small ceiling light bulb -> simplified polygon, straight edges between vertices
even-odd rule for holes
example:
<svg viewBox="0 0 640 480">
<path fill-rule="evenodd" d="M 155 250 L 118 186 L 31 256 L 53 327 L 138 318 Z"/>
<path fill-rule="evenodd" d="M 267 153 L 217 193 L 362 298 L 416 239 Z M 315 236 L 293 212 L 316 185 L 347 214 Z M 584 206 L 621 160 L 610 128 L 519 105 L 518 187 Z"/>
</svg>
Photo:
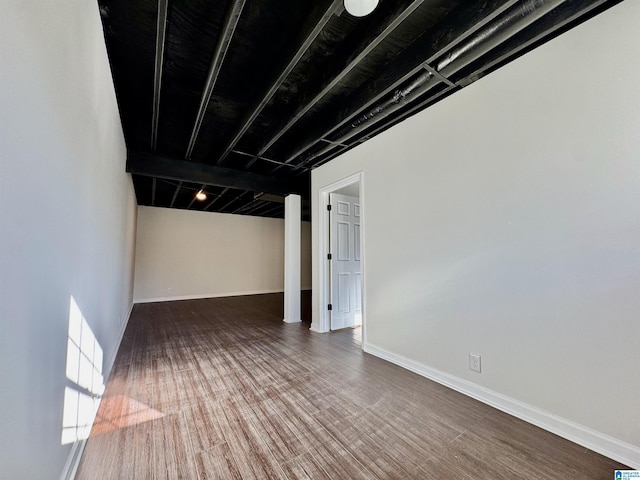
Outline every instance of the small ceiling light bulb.
<svg viewBox="0 0 640 480">
<path fill-rule="evenodd" d="M 201 190 L 197 192 L 196 196 L 195 196 L 197 200 L 202 201 L 206 200 L 207 199 L 207 195 Z"/>
<path fill-rule="evenodd" d="M 362 17 L 368 15 L 374 11 L 378 4 L 378 0 L 344 0 L 344 5 L 347 12 L 353 16 L 358 17 Z"/>
</svg>

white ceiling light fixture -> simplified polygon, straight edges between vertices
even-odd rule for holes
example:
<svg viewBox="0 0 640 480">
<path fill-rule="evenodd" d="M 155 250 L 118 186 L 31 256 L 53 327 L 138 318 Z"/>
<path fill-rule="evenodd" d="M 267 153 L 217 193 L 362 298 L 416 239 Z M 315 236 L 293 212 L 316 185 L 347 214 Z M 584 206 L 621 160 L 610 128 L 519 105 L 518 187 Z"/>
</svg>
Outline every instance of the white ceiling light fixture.
<svg viewBox="0 0 640 480">
<path fill-rule="evenodd" d="M 203 201 L 207 199 L 207 195 L 201 190 L 200 191 L 199 190 L 195 196 L 197 200 L 202 201 Z"/>
<path fill-rule="evenodd" d="M 353 16 L 358 17 L 362 17 L 368 15 L 374 11 L 378 4 L 378 0 L 344 0 L 344 5 L 347 12 Z"/>
</svg>

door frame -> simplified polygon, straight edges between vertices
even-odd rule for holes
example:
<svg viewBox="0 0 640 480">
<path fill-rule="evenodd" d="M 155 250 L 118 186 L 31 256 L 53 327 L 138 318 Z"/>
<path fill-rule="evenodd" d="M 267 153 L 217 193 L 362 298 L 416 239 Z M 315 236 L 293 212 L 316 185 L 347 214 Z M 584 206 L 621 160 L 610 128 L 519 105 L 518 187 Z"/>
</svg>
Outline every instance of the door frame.
<svg viewBox="0 0 640 480">
<path fill-rule="evenodd" d="M 361 309 L 362 319 L 362 345 L 366 344 L 366 277 L 365 222 L 366 212 L 365 201 L 364 172 L 360 171 L 318 189 L 318 204 L 320 211 L 320 221 L 318 227 L 318 240 L 320 260 L 320 267 L 316 273 L 319 287 L 320 310 L 318 331 L 322 333 L 330 332 L 330 315 L 327 307 L 330 302 L 330 270 L 327 255 L 330 251 L 330 241 L 329 237 L 330 227 L 330 219 L 328 209 L 330 194 L 347 186 L 357 183 L 359 184 L 359 199 L 361 211 L 360 223 L 361 227 L 360 244 L 361 259 L 360 264 L 362 279 Z"/>
</svg>

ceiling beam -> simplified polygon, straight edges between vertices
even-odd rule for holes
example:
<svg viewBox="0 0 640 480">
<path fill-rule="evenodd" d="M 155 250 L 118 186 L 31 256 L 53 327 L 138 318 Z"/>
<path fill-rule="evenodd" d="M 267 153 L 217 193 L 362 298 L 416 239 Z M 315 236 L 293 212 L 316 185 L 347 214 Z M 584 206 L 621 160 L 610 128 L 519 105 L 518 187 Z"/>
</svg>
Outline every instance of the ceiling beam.
<svg viewBox="0 0 640 480">
<path fill-rule="evenodd" d="M 265 210 L 265 207 L 267 207 L 266 210 L 271 210 L 271 208 L 272 204 L 266 201 L 265 201 L 243 212 L 245 214 L 250 215 L 254 214 L 255 215 L 262 210 Z"/>
<path fill-rule="evenodd" d="M 184 157 L 190 160 L 210 99 L 231 41 L 239 20 L 246 0 L 233 0 L 229 6 L 214 53 L 213 59 L 209 70 L 208 75 L 196 118 L 192 131 L 186 153 Z"/>
<path fill-rule="evenodd" d="M 422 70 L 425 63 L 430 63 L 472 35 L 518 2 L 520 0 L 478 0 L 473 2 L 465 2 L 465 6 L 454 15 L 447 17 L 442 28 L 422 36 L 396 57 L 388 67 L 375 80 L 364 85 L 349 98 L 350 108 L 345 108 L 341 105 L 324 116 L 327 120 L 316 122 L 321 126 L 303 137 L 284 163 L 289 163 L 298 158 L 317 143 L 345 125 L 353 118 L 367 109 Z M 328 129 L 325 125 L 331 125 Z"/>
<path fill-rule="evenodd" d="M 232 211 L 231 214 L 245 213 L 250 210 L 254 208 L 257 204 L 260 204 L 264 202 L 260 199 L 250 199 L 248 202 Z"/>
<path fill-rule="evenodd" d="M 246 192 L 241 194 L 237 197 L 235 197 L 218 210 L 219 211 L 221 212 L 229 207 L 234 203 L 240 200 L 242 200 L 246 193 Z"/>
<path fill-rule="evenodd" d="M 227 187 L 246 191 L 270 193 L 277 195 L 286 195 L 290 193 L 298 193 L 308 196 L 308 189 L 306 179 L 301 182 L 294 180 L 286 182 L 272 177 L 231 169 L 165 157 L 148 153 L 128 151 L 126 169 L 129 173 L 157 178 L 222 187 Z"/>
<path fill-rule="evenodd" d="M 321 81 L 319 90 L 309 99 L 304 99 L 300 107 L 289 117 L 288 122 L 283 125 L 258 152 L 257 156 L 262 156 L 295 124 L 339 83 L 345 77 L 394 30 L 420 6 L 424 0 L 413 0 L 407 7 L 395 6 L 384 11 L 372 29 L 357 36 L 359 43 L 352 48 L 345 48 L 342 60 L 332 60 L 328 72 Z M 245 168 L 249 168 L 257 159 L 253 159 Z M 387 4 L 383 4 L 378 8 L 381 10 Z"/>
<path fill-rule="evenodd" d="M 158 0 L 157 30 L 156 37 L 156 51 L 155 60 L 154 83 L 153 109 L 152 114 L 151 145 L 152 152 L 156 150 L 157 142 L 159 116 L 160 98 L 163 69 L 164 52 L 165 46 L 166 30 L 168 6 L 168 0 Z"/>
<path fill-rule="evenodd" d="M 269 215 L 282 210 L 284 209 L 284 205 L 280 204 L 261 212 L 261 215 Z"/>
<path fill-rule="evenodd" d="M 535 5 L 522 3 L 509 10 L 469 38 L 444 54 L 442 58 L 437 60 L 435 70 L 449 79 L 454 75 L 519 33 L 562 4 L 566 0 L 538 0 Z M 424 96 L 439 81 L 429 72 L 425 81 L 420 77 L 411 81 L 409 85 L 399 90 L 400 95 L 395 94 L 380 102 L 338 132 L 335 141 L 339 143 L 346 143 L 382 122 L 377 130 L 385 129 L 390 122 L 388 117 L 393 118 L 395 114 L 409 116 L 432 102 L 433 95 Z M 311 155 L 311 159 L 319 157 L 334 147 L 326 147 Z M 455 87 L 449 81 L 448 90 Z"/>
<path fill-rule="evenodd" d="M 566 28 L 572 26 L 573 22 L 584 20 L 586 16 L 604 6 L 609 6 L 622 0 L 590 0 L 586 2 L 582 0 L 568 0 L 552 11 L 552 15 L 545 16 L 525 30 L 514 36 L 513 42 L 515 46 L 508 42 L 502 44 L 489 54 L 490 58 L 488 62 L 483 62 L 481 66 L 457 81 L 456 86 L 463 87 L 469 85 L 479 78 L 502 64 L 535 47 L 537 43 L 545 41 L 561 32 Z M 412 106 L 395 117 L 389 122 L 367 133 L 367 137 L 374 136 L 384 130 L 402 121 L 426 106 L 442 99 L 452 92 L 452 87 L 447 89 Z M 303 166 L 311 163 L 310 167 L 315 168 L 326 163 L 357 144 L 353 143 L 351 147 L 342 144 L 343 148 L 334 150 L 327 156 L 314 162 L 312 161 L 319 155 L 315 154 L 304 161 Z"/>
<path fill-rule="evenodd" d="M 226 187 L 218 194 L 216 196 L 213 200 L 204 207 L 204 210 L 207 211 L 225 194 L 227 193 L 230 188 Z"/>
<path fill-rule="evenodd" d="M 576 21 L 581 21 L 592 12 L 603 6 L 609 5 L 613 2 L 606 0 L 567 0 L 563 2 L 548 2 L 549 14 L 540 16 L 538 20 L 509 36 L 509 40 L 501 42 L 484 57 L 481 67 L 464 71 L 464 76 L 456 81 L 455 87 L 459 88 L 469 85 L 488 72 L 534 47 L 541 41 L 545 41 L 561 32 Z M 367 132 L 367 136 L 372 136 L 398 123 L 429 105 L 434 103 L 445 97 L 455 89 L 452 85 L 443 91 L 415 103 L 393 116 L 391 120 Z M 321 159 L 312 164 L 313 168 L 325 163 L 345 150 L 334 151 L 327 157 Z M 305 160 L 304 165 L 328 152 L 324 149 Z M 517 18 L 519 22 L 524 17 L 514 12 L 511 18 Z M 508 25 L 507 20 L 502 20 L 502 25 Z M 461 70 L 454 67 L 453 71 Z"/>
<path fill-rule="evenodd" d="M 254 199 L 258 199 L 269 202 L 274 203 L 285 204 L 285 197 L 271 194 L 263 194 L 261 195 L 254 195 Z M 302 207 L 311 207 L 311 202 L 306 199 L 302 199 Z"/>
<path fill-rule="evenodd" d="M 276 78 L 269 82 L 270 86 L 262 96 L 248 112 L 240 122 L 239 127 L 233 135 L 220 155 L 216 163 L 217 165 L 221 165 L 272 98 L 326 25 L 340 6 L 343 4 L 343 0 L 331 0 L 321 17 L 318 19 L 317 11 L 321 11 L 317 5 L 312 13 L 308 17 L 307 25 L 302 30 L 302 34 L 300 39 L 291 42 L 292 45 L 299 45 L 295 50 L 287 55 L 283 55 L 283 58 L 289 58 L 288 63 L 282 67 L 275 70 L 280 72 Z"/>
<path fill-rule="evenodd" d="M 261 160 L 281 166 L 285 166 L 291 168 L 296 169 L 309 170 L 305 167 L 297 166 L 298 165 L 289 164 L 268 158 L 263 156 L 257 157 L 255 155 L 245 152 L 237 150 L 231 150 L 232 153 L 243 156 L 254 158 Z"/>
<path fill-rule="evenodd" d="M 183 183 L 181 180 L 176 187 L 176 188 L 173 195 L 169 208 L 171 208 L 173 207 L 179 193 L 181 189 Z"/>
<path fill-rule="evenodd" d="M 445 98 L 460 88 L 454 84 L 420 101 L 412 103 L 398 115 L 378 126 L 372 130 L 368 130 L 366 134 L 350 145 L 337 144 L 334 149 L 324 150 L 309 157 L 303 162 L 306 165 L 311 164 L 311 169 L 316 168 L 326 163 L 359 144 L 368 140 L 372 137 L 398 123 L 421 110 Z M 319 157 L 323 157 L 318 160 L 315 160 Z"/>
</svg>

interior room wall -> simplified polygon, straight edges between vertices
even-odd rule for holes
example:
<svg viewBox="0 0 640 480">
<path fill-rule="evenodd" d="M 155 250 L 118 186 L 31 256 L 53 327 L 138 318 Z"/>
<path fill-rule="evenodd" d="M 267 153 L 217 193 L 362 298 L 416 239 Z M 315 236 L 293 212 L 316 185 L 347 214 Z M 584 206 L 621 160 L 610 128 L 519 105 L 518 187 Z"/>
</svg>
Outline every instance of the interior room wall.
<svg viewBox="0 0 640 480">
<path fill-rule="evenodd" d="M 74 301 L 85 320 L 85 341 L 89 327 L 103 354 L 102 358 L 94 347 L 96 369 L 107 377 L 132 305 L 133 265 L 135 241 L 136 204 L 131 180 L 125 172 L 125 145 L 103 38 L 97 3 L 84 1 L 10 0 L 0 3 L 0 55 L 2 59 L 0 95 L 0 373 L 0 477 L 8 479 L 52 479 L 61 476 L 73 445 L 62 441 L 65 387 L 74 392 L 81 387 L 67 377 L 67 352 L 70 313 Z"/>
<path fill-rule="evenodd" d="M 312 286 L 312 268 L 311 247 L 312 243 L 311 232 L 311 222 L 302 222 L 301 225 L 301 290 L 311 290 Z"/>
<path fill-rule="evenodd" d="M 640 467 L 640 350 L 636 344 L 640 334 L 640 99 L 640 61 L 640 2 L 623 2 L 609 10 L 312 172 L 314 272 L 320 271 L 317 229 L 324 212 L 317 204 L 321 188 L 362 170 L 363 174 L 364 253 L 366 350 L 416 370 L 522 412 L 574 439 Z M 314 326 L 320 321 L 319 275 L 314 274 Z M 481 354 L 482 373 L 469 371 L 469 353 Z"/>
<path fill-rule="evenodd" d="M 284 287 L 284 220 L 278 219 L 140 206 L 138 216 L 134 297 L 136 302 L 167 300 L 278 292 L 282 292 Z M 311 284 L 310 263 L 310 224 L 304 221 L 301 227 L 302 289 L 309 289 Z"/>
</svg>

